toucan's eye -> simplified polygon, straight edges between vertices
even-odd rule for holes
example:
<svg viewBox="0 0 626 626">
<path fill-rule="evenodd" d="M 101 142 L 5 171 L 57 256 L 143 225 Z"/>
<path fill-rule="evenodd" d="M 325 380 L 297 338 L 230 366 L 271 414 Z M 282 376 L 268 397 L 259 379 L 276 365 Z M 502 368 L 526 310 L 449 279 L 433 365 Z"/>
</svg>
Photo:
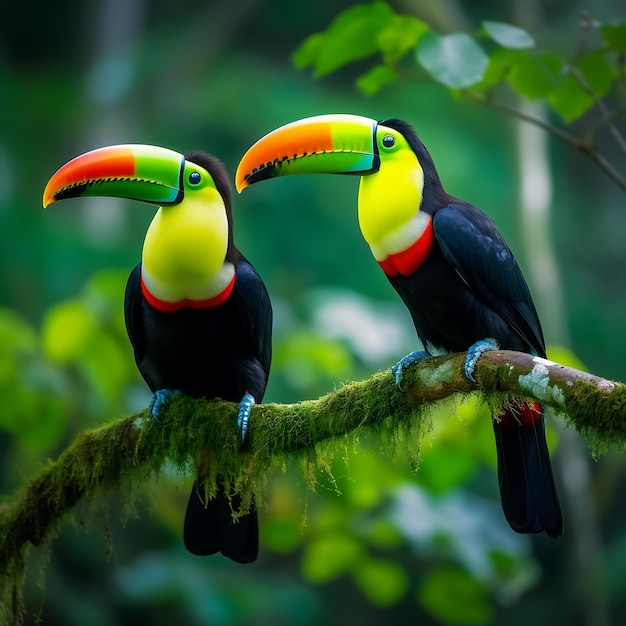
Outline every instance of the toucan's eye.
<svg viewBox="0 0 626 626">
<path fill-rule="evenodd" d="M 201 175 L 197 172 L 192 172 L 189 176 L 189 180 L 190 184 L 195 185 L 199 184 L 201 180 Z"/>
<path fill-rule="evenodd" d="M 395 144 L 395 138 L 391 135 L 388 134 L 383 137 L 382 142 L 383 147 L 388 148 L 392 148 Z"/>
</svg>

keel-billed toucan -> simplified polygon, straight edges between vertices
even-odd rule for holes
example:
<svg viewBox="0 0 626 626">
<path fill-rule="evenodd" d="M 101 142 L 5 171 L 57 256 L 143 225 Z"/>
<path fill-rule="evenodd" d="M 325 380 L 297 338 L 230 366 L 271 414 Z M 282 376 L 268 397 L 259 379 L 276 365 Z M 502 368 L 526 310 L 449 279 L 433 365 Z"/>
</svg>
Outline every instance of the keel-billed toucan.
<svg viewBox="0 0 626 626">
<path fill-rule="evenodd" d="M 145 237 L 141 262 L 134 268 L 127 283 L 124 306 L 126 325 L 139 370 L 153 393 L 151 409 L 156 419 L 163 403 L 173 393 L 239 402 L 239 425 L 244 437 L 252 404 L 262 401 L 268 378 L 271 356 L 272 310 L 267 291 L 259 275 L 233 243 L 230 179 L 222 163 L 215 157 L 196 151 L 185 156 L 165 148 L 143 145 L 121 145 L 97 149 L 75 158 L 60 168 L 49 181 L 44 193 L 44 206 L 62 199 L 80 196 L 111 196 L 139 200 L 159 207 Z M 235 561 L 244 563 L 254 561 L 258 552 L 258 523 L 255 509 L 233 522 L 232 511 L 238 509 L 240 501 L 237 495 L 219 487 L 216 497 L 205 502 L 201 474 L 193 487 L 183 527 L 185 544 L 193 554 L 206 555 L 220 551 Z"/>
<path fill-rule="evenodd" d="M 393 369 L 399 384 L 403 365 L 435 352 L 469 351 L 465 371 L 470 379 L 480 352 L 497 348 L 523 351 L 545 358 L 545 346 L 540 324 L 529 290 L 513 255 L 491 219 L 474 206 L 445 192 L 430 154 L 409 124 L 396 118 L 379 122 L 356 115 L 324 115 L 293 122 L 266 135 L 249 149 L 238 166 L 236 181 L 238 191 L 256 182 L 278 176 L 303 173 L 336 173 L 360 175 L 358 214 L 361 231 L 379 265 L 408 308 L 425 351 L 409 354 Z M 526 403 L 512 397 L 510 403 L 493 421 L 496 440 L 500 492 L 505 515 L 514 531 L 534 533 L 544 531 L 555 538 L 562 533 L 562 519 L 546 441 L 542 406 L 537 403 Z"/>
</svg>

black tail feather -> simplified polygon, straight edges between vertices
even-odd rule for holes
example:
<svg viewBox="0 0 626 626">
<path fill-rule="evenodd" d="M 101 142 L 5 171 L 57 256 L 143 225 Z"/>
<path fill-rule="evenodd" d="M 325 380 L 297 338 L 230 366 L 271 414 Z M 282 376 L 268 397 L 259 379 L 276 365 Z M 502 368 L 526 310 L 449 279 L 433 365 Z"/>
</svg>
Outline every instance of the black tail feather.
<svg viewBox="0 0 626 626">
<path fill-rule="evenodd" d="M 550 536 L 556 538 L 562 534 L 563 525 L 561 512 L 545 436 L 545 428 L 542 408 L 538 403 L 507 407 L 493 424 L 496 441 L 499 483 L 502 505 L 507 521 L 517 533 L 538 533 L 544 531 Z"/>
<path fill-rule="evenodd" d="M 189 501 L 184 522 L 184 543 L 188 551 L 196 555 L 205 556 L 220 552 L 237 563 L 250 563 L 256 560 L 258 555 L 259 537 L 257 512 L 254 508 L 236 521 L 232 519 L 232 510 L 237 510 L 241 504 L 241 498 L 235 493 L 230 501 L 221 490 L 211 499 L 205 503 L 195 481 Z"/>
</svg>

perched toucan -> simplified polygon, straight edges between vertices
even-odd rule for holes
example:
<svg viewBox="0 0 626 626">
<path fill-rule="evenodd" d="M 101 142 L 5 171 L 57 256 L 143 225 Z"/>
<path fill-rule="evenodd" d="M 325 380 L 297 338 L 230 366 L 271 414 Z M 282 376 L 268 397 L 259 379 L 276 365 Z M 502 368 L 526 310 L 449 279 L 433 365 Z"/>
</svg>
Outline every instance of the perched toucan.
<svg viewBox="0 0 626 626">
<path fill-rule="evenodd" d="M 44 192 L 44 207 L 56 201 L 77 196 L 111 196 L 143 201 L 159 207 L 145 237 L 141 262 L 134 268 L 127 283 L 124 306 L 126 325 L 138 368 L 154 395 L 150 408 L 156 419 L 163 402 L 174 393 L 239 402 L 239 426 L 244 438 L 252 405 L 262 400 L 268 379 L 271 357 L 272 311 L 269 297 L 262 279 L 233 243 L 230 179 L 222 163 L 213 156 L 200 152 L 184 155 L 160 147 L 136 144 L 105 147 L 77 157 L 60 168 L 49 181 Z M 185 517 L 184 539 L 187 549 L 194 554 L 205 555 L 220 552 L 241 564 L 254 561 L 258 553 L 258 522 L 255 508 L 234 522 L 231 514 L 241 504 L 238 495 L 218 488 L 217 496 L 205 502 L 200 475 L 193 488 Z"/>
<path fill-rule="evenodd" d="M 470 379 L 480 352 L 497 348 L 523 351 L 545 358 L 545 346 L 541 326 L 527 285 L 516 261 L 492 220 L 475 206 L 447 194 L 430 155 L 409 123 L 396 119 L 380 121 L 353 115 L 321 115 L 290 123 L 264 136 L 245 153 L 237 169 L 236 184 L 238 191 L 258 181 L 284 175 L 304 173 L 359 174 L 358 215 L 361 231 L 375 258 L 409 310 L 425 351 L 412 353 L 400 361 L 393 371 L 400 384 L 403 365 L 437 352 L 468 351 L 465 372 Z M 493 420 L 496 441 L 500 492 L 505 516 L 513 530 L 523 533 L 545 532 L 554 538 L 562 534 L 562 519 L 546 441 L 542 406 L 512 398 L 509 405 Z"/>
</svg>

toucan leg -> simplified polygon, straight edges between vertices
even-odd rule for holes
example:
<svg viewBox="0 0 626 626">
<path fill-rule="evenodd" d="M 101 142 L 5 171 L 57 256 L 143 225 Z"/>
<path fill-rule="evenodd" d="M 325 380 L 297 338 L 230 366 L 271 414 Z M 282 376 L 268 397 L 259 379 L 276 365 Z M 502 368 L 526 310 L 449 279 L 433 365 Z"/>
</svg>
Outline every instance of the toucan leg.
<svg viewBox="0 0 626 626">
<path fill-rule="evenodd" d="M 422 350 L 424 351 L 414 351 L 404 357 L 392 367 L 392 373 L 395 379 L 397 386 L 402 390 L 401 384 L 403 376 L 403 369 L 413 363 L 428 357 L 433 356 L 428 351 Z"/>
<path fill-rule="evenodd" d="M 483 352 L 497 350 L 499 347 L 494 339 L 489 338 L 478 341 L 469 347 L 464 367 L 464 371 L 467 378 L 472 382 L 476 382 L 473 373 L 478 359 Z"/>
<path fill-rule="evenodd" d="M 247 392 L 240 401 L 238 411 L 238 426 L 241 433 L 242 441 L 245 441 L 252 407 L 255 405 L 255 398 Z"/>
<path fill-rule="evenodd" d="M 148 408 L 156 422 L 159 422 L 159 413 L 170 397 L 181 394 L 180 390 L 164 389 L 158 389 L 153 395 L 149 404 Z"/>
</svg>

